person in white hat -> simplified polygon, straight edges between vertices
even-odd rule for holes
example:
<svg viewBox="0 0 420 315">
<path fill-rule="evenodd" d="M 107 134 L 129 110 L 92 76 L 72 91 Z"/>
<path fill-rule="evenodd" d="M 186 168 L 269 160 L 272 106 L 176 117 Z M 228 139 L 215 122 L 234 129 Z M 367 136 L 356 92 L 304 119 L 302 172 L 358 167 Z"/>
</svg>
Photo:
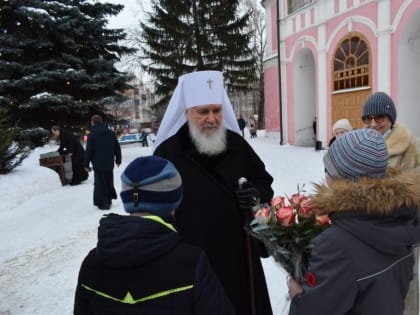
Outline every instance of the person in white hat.
<svg viewBox="0 0 420 315">
<path fill-rule="evenodd" d="M 329 146 L 339 137 L 345 133 L 349 131 L 353 130 L 353 128 L 349 120 L 345 118 L 343 118 L 338 120 L 333 124 L 332 131 L 333 136 L 329 142 Z"/>
<path fill-rule="evenodd" d="M 218 71 L 198 71 L 181 76 L 166 111 L 156 137 L 154 154 L 165 158 L 173 163 L 181 175 L 184 188 L 184 197 L 175 215 L 182 241 L 199 246 L 205 251 L 216 274 L 220 280 L 235 308 L 236 314 L 247 315 L 255 314 L 264 315 L 272 313 L 264 275 L 260 260 L 260 255 L 266 255 L 263 246 L 254 239 L 250 239 L 244 228 L 252 218 L 251 208 L 255 205 L 257 198 L 262 202 L 269 202 L 274 194 L 271 186 L 273 178 L 266 170 L 264 164 L 248 143 L 241 135 L 237 120 L 223 85 L 223 74 Z M 240 189 L 238 180 L 249 183 Z"/>
</svg>

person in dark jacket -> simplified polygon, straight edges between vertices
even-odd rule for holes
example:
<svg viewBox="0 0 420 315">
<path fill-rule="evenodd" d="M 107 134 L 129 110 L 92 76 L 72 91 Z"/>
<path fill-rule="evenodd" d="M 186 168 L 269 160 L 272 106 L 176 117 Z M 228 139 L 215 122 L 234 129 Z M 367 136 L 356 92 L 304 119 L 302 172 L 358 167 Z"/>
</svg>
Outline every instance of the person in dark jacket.
<svg viewBox="0 0 420 315">
<path fill-rule="evenodd" d="M 71 159 L 72 165 L 72 178 L 69 185 L 78 185 L 89 177 L 88 173 L 85 169 L 83 164 L 85 151 L 79 140 L 70 130 L 64 129 L 58 126 L 52 126 L 51 131 L 55 138 L 60 140 L 60 145 L 57 151 L 64 156 L 68 155 Z"/>
<path fill-rule="evenodd" d="M 197 247 L 181 243 L 174 222 L 172 214 L 181 201 L 183 192 L 181 178 L 173 164 L 162 158 L 150 156 L 134 159 L 127 167 L 121 176 L 122 190 L 120 194 L 125 210 L 131 215 L 108 214 L 101 219 L 98 231 L 98 246 L 87 255 L 81 266 L 75 296 L 74 315 L 99 314 L 103 315 L 134 314 L 153 315 L 157 314 L 208 315 L 233 315 L 234 311 L 231 303 L 226 296 L 223 288 L 211 268 L 205 253 Z"/>
<path fill-rule="evenodd" d="M 173 163 L 182 176 L 184 188 L 184 197 L 175 214 L 176 220 L 180 230 L 181 239 L 186 242 L 201 247 L 206 253 L 215 272 L 235 307 L 236 313 L 241 315 L 256 314 L 261 315 L 272 314 L 271 307 L 260 257 L 265 254 L 263 246 L 250 238 L 244 228 L 252 218 L 251 209 L 258 197 L 261 202 L 269 202 L 274 194 L 271 188 L 272 178 L 265 169 L 265 165 L 247 142 L 241 135 L 237 121 L 223 86 L 223 77 L 220 71 L 200 71 L 187 74 L 179 78 L 179 82 L 161 123 L 156 137 L 154 155 L 164 157 Z M 240 190 L 237 183 L 241 178 L 247 178 L 249 187 Z"/>
<path fill-rule="evenodd" d="M 316 194 L 311 200 L 310 205 L 320 214 L 329 214 L 332 225 L 314 240 L 306 281 L 302 287 L 292 278 L 289 282 L 289 294 L 293 297 L 289 315 L 311 314 L 334 315 L 354 314 L 363 315 L 379 314 L 384 315 L 402 315 L 404 311 L 404 301 L 413 273 L 414 256 L 412 251 L 420 242 L 419 210 L 420 206 L 420 173 L 387 169 L 389 157 L 386 143 L 382 135 L 374 130 L 363 129 L 347 132 L 337 139 L 330 147 L 324 158 L 327 185 L 316 185 Z"/>
<path fill-rule="evenodd" d="M 102 210 L 109 210 L 112 203 L 112 199 L 116 199 L 117 197 L 114 185 L 113 173 L 114 163 L 119 167 L 121 163 L 121 150 L 120 145 L 114 132 L 109 129 L 107 125 L 103 124 L 102 116 L 97 115 L 93 115 L 91 119 L 92 126 L 89 132 L 84 163 L 85 169 L 90 169 L 90 163 L 92 163 L 94 172 L 94 185 L 93 202 L 95 206 Z"/>
<path fill-rule="evenodd" d="M 239 119 L 238 117 L 238 124 L 241 131 L 242 137 L 244 137 L 244 130 L 246 126 L 246 123 L 243 117 L 241 115 Z"/>
</svg>

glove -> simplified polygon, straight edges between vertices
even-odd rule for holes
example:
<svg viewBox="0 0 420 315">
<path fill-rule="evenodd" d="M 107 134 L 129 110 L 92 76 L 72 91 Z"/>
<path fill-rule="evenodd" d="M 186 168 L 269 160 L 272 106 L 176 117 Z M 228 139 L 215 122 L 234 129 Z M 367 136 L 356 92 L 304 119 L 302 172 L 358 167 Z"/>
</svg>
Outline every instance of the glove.
<svg viewBox="0 0 420 315">
<path fill-rule="evenodd" d="M 248 188 L 243 188 L 236 191 L 236 195 L 240 209 L 246 210 L 250 210 L 251 209 L 255 206 L 257 202 L 259 197 L 258 190 L 254 187 L 246 187 Z"/>
</svg>

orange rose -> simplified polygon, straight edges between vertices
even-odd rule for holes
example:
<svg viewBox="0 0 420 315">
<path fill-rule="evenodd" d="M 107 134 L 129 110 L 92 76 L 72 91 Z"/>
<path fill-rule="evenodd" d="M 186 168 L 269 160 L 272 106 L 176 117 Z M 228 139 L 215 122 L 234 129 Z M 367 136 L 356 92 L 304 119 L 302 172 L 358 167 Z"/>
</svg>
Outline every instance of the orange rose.
<svg viewBox="0 0 420 315">
<path fill-rule="evenodd" d="M 296 215 L 293 208 L 289 206 L 288 206 L 280 208 L 276 212 L 276 216 L 279 223 L 284 226 L 289 226 L 294 224 L 295 222 L 295 217 Z"/>
<path fill-rule="evenodd" d="M 279 208 L 285 207 L 285 198 L 282 196 L 277 196 L 273 198 L 272 198 L 271 202 L 271 206 L 276 209 L 281 209 Z"/>
<path fill-rule="evenodd" d="M 328 216 L 329 215 L 320 215 L 318 216 L 317 214 L 316 219 L 317 224 L 322 226 L 330 224 L 330 220 Z"/>
<path fill-rule="evenodd" d="M 309 199 L 305 197 L 301 202 L 299 206 L 299 215 L 303 217 L 309 217 L 313 215 L 313 214 L 312 210 L 310 206 Z"/>
</svg>

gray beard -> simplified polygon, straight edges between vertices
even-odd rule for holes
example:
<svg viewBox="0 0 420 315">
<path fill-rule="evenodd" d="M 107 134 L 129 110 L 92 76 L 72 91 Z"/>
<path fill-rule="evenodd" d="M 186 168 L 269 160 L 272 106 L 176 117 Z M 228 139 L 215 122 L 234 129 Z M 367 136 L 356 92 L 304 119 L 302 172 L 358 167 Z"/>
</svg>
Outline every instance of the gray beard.
<svg viewBox="0 0 420 315">
<path fill-rule="evenodd" d="M 189 132 L 193 143 L 196 147 L 197 151 L 201 154 L 212 156 L 222 153 L 226 150 L 226 129 L 222 126 L 219 127 L 217 131 L 210 135 L 203 134 L 196 126 L 189 122 L 188 121 L 189 128 Z"/>
</svg>

